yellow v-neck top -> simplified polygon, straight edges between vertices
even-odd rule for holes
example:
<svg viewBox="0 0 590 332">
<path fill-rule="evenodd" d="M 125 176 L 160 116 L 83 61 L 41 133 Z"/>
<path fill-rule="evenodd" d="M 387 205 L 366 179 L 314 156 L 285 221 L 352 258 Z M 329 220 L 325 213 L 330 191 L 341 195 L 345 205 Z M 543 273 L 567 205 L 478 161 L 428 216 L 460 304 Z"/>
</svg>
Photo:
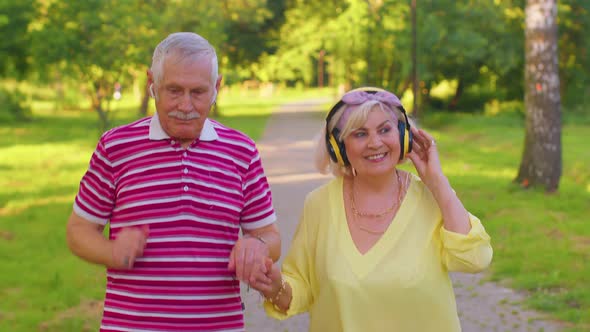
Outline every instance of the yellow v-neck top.
<svg viewBox="0 0 590 332">
<path fill-rule="evenodd" d="M 357 249 L 353 241 L 347 224 L 343 199 L 343 180 L 340 176 L 311 192 L 306 198 L 300 222 L 282 267 L 283 276 L 293 289 L 293 299 L 286 314 L 276 311 L 268 301 L 263 305 L 268 315 L 280 319 L 308 311 L 310 315 L 309 331 L 316 332 L 398 331 L 437 332 L 461 331 L 454 294 L 448 271 L 479 272 L 488 266 L 492 257 L 490 238 L 477 218 L 470 214 L 471 231 L 466 235 L 450 232 L 443 228 L 441 213 L 431 193 L 418 177 L 412 175 L 412 180 L 405 197 L 394 219 L 386 231 L 373 247 L 363 255 Z"/>
</svg>

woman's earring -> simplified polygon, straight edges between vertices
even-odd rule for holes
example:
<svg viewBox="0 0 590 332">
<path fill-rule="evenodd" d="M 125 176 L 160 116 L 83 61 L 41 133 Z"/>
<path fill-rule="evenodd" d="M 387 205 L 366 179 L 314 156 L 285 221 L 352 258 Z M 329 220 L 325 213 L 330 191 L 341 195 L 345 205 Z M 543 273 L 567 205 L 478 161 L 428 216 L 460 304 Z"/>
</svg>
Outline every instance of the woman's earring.
<svg viewBox="0 0 590 332">
<path fill-rule="evenodd" d="M 356 169 L 353 167 L 351 167 L 352 173 L 355 178 L 357 175 Z"/>
</svg>

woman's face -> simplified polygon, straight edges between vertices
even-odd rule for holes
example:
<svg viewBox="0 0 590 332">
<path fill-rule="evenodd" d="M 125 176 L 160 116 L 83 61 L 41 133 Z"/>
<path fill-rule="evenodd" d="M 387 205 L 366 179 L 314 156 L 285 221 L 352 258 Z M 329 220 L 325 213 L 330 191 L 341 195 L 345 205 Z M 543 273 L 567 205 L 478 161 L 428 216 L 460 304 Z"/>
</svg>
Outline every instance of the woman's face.
<svg viewBox="0 0 590 332">
<path fill-rule="evenodd" d="M 368 176 L 378 176 L 388 174 L 392 172 L 397 164 L 400 152 L 399 137 L 397 126 L 391 114 L 379 109 L 375 109 L 369 113 L 367 120 L 364 125 L 354 131 L 344 139 L 346 153 L 352 167 L 356 169 L 357 174 Z"/>
</svg>

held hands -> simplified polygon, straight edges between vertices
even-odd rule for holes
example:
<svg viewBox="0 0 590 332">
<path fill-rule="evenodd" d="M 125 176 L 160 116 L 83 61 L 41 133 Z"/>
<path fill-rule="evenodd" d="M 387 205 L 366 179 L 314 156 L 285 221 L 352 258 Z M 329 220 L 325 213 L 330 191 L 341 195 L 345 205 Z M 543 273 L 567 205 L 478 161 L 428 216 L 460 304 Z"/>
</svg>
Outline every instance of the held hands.
<svg viewBox="0 0 590 332">
<path fill-rule="evenodd" d="M 137 258 L 142 256 L 149 233 L 149 227 L 145 225 L 140 228 L 136 227 L 132 227 L 124 228 L 118 233 L 116 238 L 112 242 L 112 260 L 113 264 L 112 268 L 121 269 L 129 269 L 133 268 L 134 263 Z"/>
<path fill-rule="evenodd" d="M 268 260 L 273 261 L 269 257 L 269 248 L 262 240 L 252 236 L 246 236 L 239 238 L 230 254 L 228 268 L 229 270 L 235 272 L 236 276 L 239 280 L 247 283 L 251 286 L 257 289 L 257 285 L 261 283 L 267 284 L 270 283 L 270 279 L 266 276 L 268 269 L 266 261 Z"/>
<path fill-rule="evenodd" d="M 441 180 L 446 181 L 440 164 L 438 152 L 434 138 L 429 134 L 423 130 L 412 127 L 413 141 L 412 151 L 408 155 L 409 158 L 413 163 L 420 177 L 430 190 L 434 192 L 439 185 Z"/>
<path fill-rule="evenodd" d="M 267 282 L 263 282 L 259 281 L 255 283 L 251 283 L 250 286 L 261 293 L 264 297 L 273 301 L 277 300 L 276 298 L 282 286 L 282 277 L 281 272 L 279 266 L 273 263 L 272 259 L 266 257 L 265 263 L 265 267 L 268 272 L 265 276 L 268 278 Z"/>
</svg>

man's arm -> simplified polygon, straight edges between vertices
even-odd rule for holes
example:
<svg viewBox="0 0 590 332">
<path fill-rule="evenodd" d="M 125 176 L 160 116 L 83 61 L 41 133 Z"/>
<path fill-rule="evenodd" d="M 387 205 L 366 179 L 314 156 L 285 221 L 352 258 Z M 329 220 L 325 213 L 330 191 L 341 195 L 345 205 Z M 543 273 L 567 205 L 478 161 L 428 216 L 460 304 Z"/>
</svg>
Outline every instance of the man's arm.
<svg viewBox="0 0 590 332">
<path fill-rule="evenodd" d="M 113 265 L 111 251 L 111 243 L 103 234 L 104 226 L 90 221 L 84 218 L 79 216 L 74 212 L 72 212 L 67 223 L 67 243 L 71 251 L 77 256 L 88 262 L 109 267 Z"/>
<path fill-rule="evenodd" d="M 67 228 L 67 242 L 71 251 L 77 256 L 88 262 L 105 266 L 108 268 L 127 269 L 131 269 L 136 258 L 141 256 L 147 240 L 148 232 L 147 227 L 143 228 L 126 228 L 121 230 L 114 241 L 111 241 L 103 235 L 104 226 L 90 221 L 72 212 L 68 221 Z"/>
<path fill-rule="evenodd" d="M 255 238 L 259 241 L 263 242 L 269 249 L 268 255 L 272 260 L 276 262 L 280 258 L 281 252 L 281 241 L 280 234 L 278 228 L 275 223 L 259 228 L 251 230 L 243 230 L 244 237 L 251 237 Z"/>
<path fill-rule="evenodd" d="M 237 241 L 230 254 L 229 260 L 228 269 L 235 272 L 238 279 L 248 283 L 252 283 L 259 279 L 263 279 L 266 283 L 271 281 L 264 275 L 268 272 L 266 262 L 269 257 L 276 261 L 280 257 L 281 247 L 281 242 L 278 229 L 274 223 L 273 224 L 253 230 L 243 230 L 244 236 Z"/>
</svg>

